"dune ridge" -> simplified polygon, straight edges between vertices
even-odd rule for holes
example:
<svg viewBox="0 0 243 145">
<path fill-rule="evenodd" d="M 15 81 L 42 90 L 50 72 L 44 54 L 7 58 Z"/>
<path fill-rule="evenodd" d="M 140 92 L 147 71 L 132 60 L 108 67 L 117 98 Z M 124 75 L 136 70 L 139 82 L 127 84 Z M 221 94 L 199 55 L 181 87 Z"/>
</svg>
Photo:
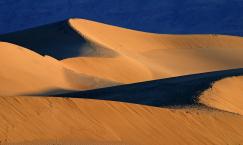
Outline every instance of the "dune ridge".
<svg viewBox="0 0 243 145">
<path fill-rule="evenodd" d="M 69 19 L 70 20 L 0 36 L 0 54 L 0 144 L 67 144 L 65 143 L 106 144 L 150 145 L 169 144 L 180 145 L 195 144 L 202 145 L 207 144 L 218 145 L 225 144 L 234 145 L 243 143 L 243 111 L 242 105 L 243 67 L 243 37 L 216 35 L 171 35 L 147 33 L 117 27 L 82 19 Z"/>
<path fill-rule="evenodd" d="M 116 82 L 123 83 L 132 83 L 191 74 L 237 68 L 242 68 L 243 38 L 235 36 L 217 35 L 173 35 L 157 34 L 141 32 L 100 23 L 82 19 L 69 19 L 68 21 L 53 24 L 14 33 L 4 35 L 0 35 L 0 40 L 20 45 L 32 50 L 43 55 L 49 55 L 60 60 L 70 69 L 79 73 L 90 75 Z"/>
<path fill-rule="evenodd" d="M 89 89 L 113 85 L 117 83 L 102 79 L 92 76 L 80 73 L 78 73 L 66 68 L 57 60 L 49 56 L 44 57 L 34 52 L 19 46 L 10 43 L 0 42 L 0 48 L 1 46 L 0 55 L 0 60 L 1 64 L 0 71 L 0 95 L 3 96 L 26 95 L 47 95 L 67 92 L 77 90 Z"/>
<path fill-rule="evenodd" d="M 3 86 L 1 92 L 1 96 L 18 95 L 52 95 L 61 94 L 57 96 L 70 95 L 66 93 L 73 91 L 89 90 L 108 87 L 116 85 L 134 83 L 192 74 L 237 68 L 242 67 L 243 42 L 243 38 L 234 36 L 214 35 L 171 35 L 147 33 L 132 30 L 104 24 L 82 19 L 69 19 L 69 21 L 65 21 L 27 30 L 0 36 L 0 40 L 15 42 L 20 45 L 31 47 L 30 50 L 20 47 L 25 53 L 13 50 L 17 45 L 2 42 L 2 61 L 3 65 L 1 74 Z M 158 94 L 157 97 L 168 98 L 172 93 L 168 94 L 169 90 Z M 12 53 L 16 54 L 17 60 L 26 59 L 26 61 L 16 61 L 11 58 L 5 57 Z M 187 94 L 189 99 L 193 94 L 193 88 L 189 88 L 192 92 L 188 95 L 188 90 L 181 95 Z M 118 92 L 117 96 L 110 99 L 118 100 L 121 92 Z M 162 85 L 156 88 L 163 88 L 170 87 L 162 83 Z M 79 93 L 75 93 L 70 96 L 82 97 Z M 209 85 L 205 85 L 200 91 L 204 89 L 208 89 Z M 34 59 L 35 63 L 43 65 L 37 66 L 31 62 Z M 208 83 L 212 83 L 219 79 L 213 79 Z M 28 84 L 20 85 L 21 83 L 32 81 Z M 53 57 L 60 58 L 65 59 L 60 61 Z M 21 73 L 20 77 L 11 77 Z M 39 33 L 31 39 L 32 34 Z M 58 35 L 53 41 L 51 37 Z M 143 100 L 147 106 L 151 104 Z M 60 40 L 63 45 L 57 44 Z M 15 66 L 20 66 L 23 68 L 15 68 Z M 128 97 L 134 96 L 128 93 Z M 96 94 L 96 98 L 101 97 Z M 136 96 L 132 99 L 136 101 Z M 54 56 L 51 56 L 45 56 L 49 54 Z M 8 73 L 9 69 L 12 73 Z M 45 48 L 42 51 L 41 47 Z M 121 100 L 126 100 L 125 97 Z M 183 97 L 178 100 L 183 100 Z M 46 68 L 53 68 L 51 70 Z M 223 77 L 230 77 L 228 75 Z M 167 94 L 167 97 L 163 96 Z"/>
<path fill-rule="evenodd" d="M 147 105 L 151 106 L 164 107 L 172 107 L 179 106 L 181 107 L 194 106 L 198 107 L 203 105 L 200 102 L 200 95 L 206 90 L 210 88 L 212 84 L 222 79 L 234 76 L 239 76 L 239 77 L 243 76 L 243 69 L 231 69 L 233 70 L 228 70 L 211 72 L 196 74 L 170 78 L 156 80 L 137 83 L 131 84 L 126 84 L 122 85 L 90 90 L 83 91 L 79 91 L 67 93 L 54 95 L 54 96 L 61 97 L 63 96 L 73 98 L 83 98 L 103 100 L 108 100 L 131 103 Z M 229 92 L 234 90 L 229 89 Z"/>
<path fill-rule="evenodd" d="M 99 58 L 82 57 L 65 59 L 63 62 L 72 68 L 78 71 L 82 71 L 85 73 L 91 74 L 125 83 L 131 83 L 176 76 L 198 73 L 221 70 L 236 68 L 242 67 L 243 41 L 242 37 L 238 37 L 219 35 L 166 35 L 147 33 L 126 29 L 90 21 L 81 19 L 70 19 L 68 24 L 85 39 L 92 42 L 117 52 L 118 56 L 110 58 L 109 62 L 105 61 L 101 62 Z M 116 66 L 123 66 L 128 64 L 134 67 L 137 64 L 136 70 L 140 72 L 140 74 L 144 73 L 143 77 L 134 80 L 128 79 L 123 81 L 116 76 L 113 76 L 104 69 L 105 64 L 109 66 L 110 70 L 115 71 L 113 74 L 117 75 L 121 73 L 117 70 Z M 132 69 L 127 70 L 125 66 L 122 72 L 131 75 L 138 73 Z M 99 62 L 95 67 L 90 67 L 90 64 L 94 63 Z M 114 67 L 108 63 L 114 59 Z M 88 67 L 90 69 L 84 71 L 81 69 Z M 123 60 L 118 63 L 117 58 Z M 120 78 L 124 79 L 125 77 L 121 74 Z M 97 68 L 100 71 L 96 71 Z"/>
<path fill-rule="evenodd" d="M 207 90 L 204 91 L 199 97 L 199 102 L 206 105 L 210 107 L 235 113 L 242 115 L 243 115 L 243 109 L 242 105 L 243 101 L 243 76 L 238 76 L 240 77 L 229 77 L 216 82 L 212 84 L 212 87 Z"/>
</svg>

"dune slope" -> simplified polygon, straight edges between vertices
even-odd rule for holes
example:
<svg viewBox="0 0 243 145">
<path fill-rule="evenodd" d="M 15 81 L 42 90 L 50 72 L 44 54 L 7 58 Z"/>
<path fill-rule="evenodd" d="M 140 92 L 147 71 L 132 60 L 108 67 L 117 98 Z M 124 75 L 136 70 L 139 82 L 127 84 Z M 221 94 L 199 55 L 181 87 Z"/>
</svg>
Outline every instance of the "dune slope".
<svg viewBox="0 0 243 145">
<path fill-rule="evenodd" d="M 85 41 L 83 38 L 78 35 L 75 31 L 71 29 L 66 21 L 62 21 L 55 23 L 51 24 L 42 26 L 35 28 L 24 30 L 26 31 L 15 32 L 3 35 L 0 35 L 0 41 L 8 42 L 11 43 L 16 44 L 29 49 L 35 52 L 44 56 L 44 55 L 48 55 L 53 57 L 57 59 L 63 59 L 67 58 L 80 56 L 81 52 L 83 52 L 82 48 L 86 46 Z"/>
<path fill-rule="evenodd" d="M 110 65 L 108 61 L 97 58 L 84 57 L 65 59 L 63 62 L 72 68 L 78 71 L 118 81 L 125 83 L 130 83 L 136 81 L 142 81 L 154 79 L 184 75 L 188 74 L 206 72 L 227 69 L 238 68 L 243 66 L 243 61 L 242 57 L 243 51 L 243 38 L 230 36 L 216 35 L 163 35 L 140 32 L 122 28 L 107 25 L 86 20 L 78 19 L 69 19 L 69 25 L 88 41 L 96 44 L 116 52 L 118 54 L 108 60 L 115 65 Z M 127 80 L 122 80 L 117 77 L 120 73 L 120 78 L 124 78 L 124 74 L 123 76 L 117 67 L 118 66 L 123 69 L 122 73 L 125 73 L 131 76 L 132 74 L 136 79 L 136 73 L 144 76 L 135 80 L 127 78 Z M 105 69 L 105 65 L 109 65 L 109 70 L 112 70 L 114 77 Z M 128 69 L 125 67 L 130 65 L 141 73 L 138 73 L 132 69 Z M 94 62 L 98 62 L 96 66 L 91 66 Z M 121 59 L 118 63 L 117 59 Z M 90 68 L 88 69 L 83 69 L 84 68 Z"/>
<path fill-rule="evenodd" d="M 40 55 L 34 52 L 19 46 L 4 42 L 0 42 L 0 90 L 0 96 L 19 95 L 31 95 L 29 94 L 35 95 L 39 94 L 46 95 L 51 94 L 62 93 L 75 90 L 81 90 L 107 86 L 114 84 L 114 83 L 107 80 L 101 79 L 91 76 L 74 72 L 70 70 L 65 68 L 60 62 L 55 59 L 48 56 L 43 57 Z"/>
<path fill-rule="evenodd" d="M 28 30 L 0 36 L 0 45 L 0 144 L 9 144 L 13 143 L 22 144 L 65 144 L 65 140 L 69 143 L 102 144 L 156 145 L 165 144 L 183 145 L 192 144 L 202 145 L 207 144 L 217 145 L 226 144 L 234 145 L 243 143 L 243 110 L 242 105 L 243 68 L 243 38 L 230 36 L 216 35 L 166 35 L 147 33 L 116 27 L 81 19 L 70 19 L 69 21 L 52 24 Z M 208 108 L 199 104 L 199 103 L 209 106 Z M 171 107 L 176 105 L 177 109 Z M 166 106 L 171 108 L 161 108 Z M 119 86 L 114 85 L 124 84 Z"/>
<path fill-rule="evenodd" d="M 125 143 L 133 145 L 137 145 L 181 144 L 239 144 L 243 142 L 243 120 L 242 116 L 224 112 L 195 109 L 167 109 L 122 103 L 105 101 L 74 99 L 53 98 L 39 97 L 0 97 L 0 103 L 1 107 L 0 112 L 0 136 L 2 143 L 6 143 L 43 140 L 41 141 L 76 140 L 78 139 L 84 142 L 96 142 L 105 143 L 103 142 Z"/>
<path fill-rule="evenodd" d="M 42 55 L 49 55 L 59 60 L 64 59 L 62 62 L 70 69 L 79 73 L 90 75 L 109 80 L 122 83 L 131 83 L 176 76 L 213 71 L 230 69 L 235 68 L 241 68 L 243 65 L 243 58 L 241 57 L 243 53 L 243 38 L 239 37 L 219 35 L 163 35 L 136 31 L 108 25 L 82 19 L 68 19 L 70 20 L 57 23 L 39 27 L 28 30 L 2 35 L 0 35 L 0 40 L 20 45 L 32 50 Z"/>
<path fill-rule="evenodd" d="M 86 98 L 93 99 L 108 100 L 125 102 L 155 106 L 159 107 L 160 106 L 185 106 L 192 105 L 199 106 L 199 95 L 206 90 L 211 87 L 211 84 L 221 79 L 233 76 L 243 76 L 243 69 L 234 69 L 232 70 L 218 71 L 214 72 L 204 73 L 177 77 L 143 82 L 139 83 L 116 86 L 91 90 L 74 92 L 55 95 L 60 97 L 65 96 L 65 97 Z"/>
<path fill-rule="evenodd" d="M 202 94 L 199 98 L 199 102 L 211 107 L 239 114 L 243 115 L 243 105 L 242 107 L 243 101 L 243 77 L 241 76 L 239 77 L 231 77 L 223 79 L 214 83 L 211 88 L 202 93 Z"/>
</svg>

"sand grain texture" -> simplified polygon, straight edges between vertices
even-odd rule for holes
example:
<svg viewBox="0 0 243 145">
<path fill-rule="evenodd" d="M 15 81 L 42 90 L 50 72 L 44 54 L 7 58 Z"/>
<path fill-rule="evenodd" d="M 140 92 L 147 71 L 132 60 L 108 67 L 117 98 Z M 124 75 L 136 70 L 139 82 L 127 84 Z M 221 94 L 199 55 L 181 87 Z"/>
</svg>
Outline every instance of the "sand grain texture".
<svg viewBox="0 0 243 145">
<path fill-rule="evenodd" d="M 83 37 L 87 41 L 101 47 L 105 48 L 111 52 L 115 53 L 116 55 L 109 57 L 105 55 L 101 55 L 100 57 L 84 57 L 72 58 L 63 60 L 64 63 L 71 68 L 79 72 L 85 73 L 123 83 L 131 83 L 176 76 L 229 69 L 235 68 L 239 68 L 243 66 L 243 38 L 234 36 L 214 35 L 166 35 L 141 32 L 117 27 L 104 24 L 81 19 L 69 19 L 69 25 Z"/>
<path fill-rule="evenodd" d="M 51 57 L 47 56 L 44 57 L 34 52 L 19 46 L 10 43 L 0 42 L 0 81 L 0 96 L 27 95 L 35 95 L 40 94 L 44 95 L 60 93 L 77 90 L 81 90 L 90 89 L 108 86 L 112 85 L 115 83 L 110 81 L 98 78 L 88 75 L 74 72 L 71 70 L 64 67 L 62 63 L 55 59 Z"/>
<path fill-rule="evenodd" d="M 214 108 L 231 112 L 243 115 L 243 76 L 239 76 L 241 77 L 232 77 L 223 79 L 214 83 L 211 88 L 205 91 L 199 98 L 200 101 L 199 102 Z"/>
<path fill-rule="evenodd" d="M 1 141 L 10 143 L 27 141 L 44 140 L 78 140 L 90 142 L 124 142 L 130 144 L 146 145 L 173 144 L 183 145 L 190 144 L 239 144 L 243 142 L 243 120 L 242 116 L 232 114 L 218 111 L 214 111 L 195 109 L 169 109 L 122 103 L 116 102 L 80 99 L 47 98 L 39 97 L 0 97 L 0 103 L 1 107 L 0 114 L 0 135 Z"/>
<path fill-rule="evenodd" d="M 62 22 L 8 35 L 0 36 L 0 40 L 13 39 L 18 45 L 0 41 L 0 144 L 88 144 L 98 145 L 106 144 L 117 145 L 121 144 L 134 145 L 160 145 L 164 144 L 183 145 L 193 144 L 202 145 L 206 144 L 213 145 L 237 145 L 243 143 L 243 97 L 243 81 L 242 70 L 237 68 L 243 68 L 243 37 L 216 35 L 166 35 L 141 32 L 117 27 L 82 19 L 69 19 L 68 23 Z M 200 103 L 205 105 L 209 108 L 200 106 L 195 98 L 200 90 L 205 92 L 198 98 Z M 183 107 L 173 108 L 152 107 L 164 105 L 164 106 L 183 105 Z M 67 94 L 60 97 L 71 97 L 69 98 L 48 97 L 57 94 Z M 103 99 L 107 101 L 101 100 L 81 99 L 82 97 Z M 115 87 L 107 87 L 121 84 L 128 84 Z M 161 79 L 177 76 L 182 77 L 167 79 Z M 32 42 L 32 34 L 37 35 Z M 33 46 L 26 48 L 17 45 Z M 148 82 L 143 81 L 160 79 L 160 80 Z M 133 104 L 119 102 L 119 100 L 124 102 L 137 103 Z M 108 101 L 109 99 L 117 100 L 117 102 Z M 220 72 L 200 74 L 214 71 Z M 236 74 L 240 77 L 230 77 Z M 212 88 L 208 88 L 213 81 Z M 151 106 L 140 105 L 144 103 Z M 98 90 L 91 89 L 105 88 Z M 50 35 L 45 36 L 46 32 Z M 133 84 L 139 82 L 144 83 Z"/>
</svg>

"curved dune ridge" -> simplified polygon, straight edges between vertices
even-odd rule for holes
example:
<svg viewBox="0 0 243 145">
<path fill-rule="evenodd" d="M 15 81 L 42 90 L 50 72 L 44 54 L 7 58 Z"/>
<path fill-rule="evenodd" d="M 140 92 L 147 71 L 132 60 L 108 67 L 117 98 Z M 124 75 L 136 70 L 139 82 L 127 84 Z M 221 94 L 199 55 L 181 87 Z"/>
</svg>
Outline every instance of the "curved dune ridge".
<svg viewBox="0 0 243 145">
<path fill-rule="evenodd" d="M 199 98 L 199 102 L 208 106 L 222 110 L 223 110 L 243 115 L 243 76 L 239 76 L 241 77 L 232 77 L 223 79 L 214 83 L 211 88 L 202 93 L 202 94 Z"/>
<path fill-rule="evenodd" d="M 0 40 L 8 41 L 20 45 L 25 46 L 31 50 L 12 44 L 1 42 L 1 66 L 0 70 L 1 76 L 1 91 L 0 95 L 4 96 L 25 95 L 40 95 L 63 94 L 70 92 L 82 90 L 89 90 L 122 84 L 141 82 L 151 80 L 212 71 L 236 68 L 241 68 L 243 62 L 242 53 L 243 39 L 240 37 L 217 35 L 167 35 L 147 33 L 117 27 L 81 19 L 69 19 L 69 21 L 56 23 L 24 31 L 3 35 L 0 36 Z M 147 100 L 151 94 L 148 92 L 143 94 L 135 92 L 135 96 L 125 103 L 131 100 L 136 103 L 138 95 L 147 96 L 142 98 L 147 101 L 142 100 L 143 104 L 155 106 L 160 106 L 164 104 L 174 105 L 191 104 L 195 96 L 203 90 L 208 88 L 209 84 L 224 77 L 229 77 L 229 75 L 218 76 L 214 79 L 205 77 L 206 82 L 203 82 L 200 77 L 193 79 L 201 80 L 197 87 L 193 87 L 194 83 L 184 79 L 192 79 L 190 77 L 174 82 L 178 91 L 171 92 L 172 85 L 164 83 L 151 89 L 151 85 L 147 85 L 151 90 L 156 91 L 158 102 L 154 105 L 155 99 L 151 102 Z M 118 88 L 118 93 L 111 97 L 112 100 L 120 100 L 122 95 Z M 134 91 L 125 86 L 125 91 L 128 95 L 128 97 L 132 97 Z M 95 94 L 99 99 L 107 97 L 101 94 Z M 136 88 L 139 92 L 143 92 L 143 85 Z M 114 90 L 108 88 L 107 95 L 114 92 L 108 90 Z M 177 97 L 183 95 L 187 99 Z M 180 86 L 187 84 L 187 88 Z M 182 94 L 180 90 L 187 90 Z M 51 57 L 57 57 L 60 61 Z M 168 102 L 168 99 L 173 101 Z"/>
<path fill-rule="evenodd" d="M 75 140 L 79 139 L 83 142 L 100 142 L 100 144 L 107 142 L 114 142 L 115 145 L 121 143 L 125 144 L 136 145 L 181 144 L 239 144 L 243 142 L 243 117 L 225 112 L 213 111 L 201 109 L 167 109 L 138 105 L 106 101 L 75 99 L 71 99 L 40 97 L 0 97 L 0 103 L 1 107 L 0 112 L 0 137 L 2 143 L 10 143 L 27 141 L 38 142 L 38 140 L 53 142 L 60 140 Z"/>
<path fill-rule="evenodd" d="M 104 47 L 117 53 L 116 56 L 107 58 L 93 57 L 86 57 L 72 58 L 63 60 L 64 63 L 71 68 L 77 71 L 124 83 L 130 83 L 175 76 L 212 71 L 229 69 L 234 68 L 238 68 L 243 66 L 243 60 L 242 56 L 243 52 L 243 38 L 239 37 L 215 35 L 163 35 L 140 32 L 99 23 L 80 19 L 69 19 L 69 25 L 88 41 Z M 133 69 L 127 67 L 131 66 Z M 109 66 L 109 72 L 107 70 Z M 131 78 L 128 76 L 134 76 Z"/>
<path fill-rule="evenodd" d="M 91 21 L 82 19 L 69 19 L 69 22 L 62 22 L 44 26 L 24 31 L 4 35 L 0 35 L 0 40 L 20 45 L 32 50 L 43 55 L 49 55 L 60 60 L 70 69 L 77 72 L 121 83 L 132 83 L 163 78 L 206 72 L 230 69 L 235 68 L 242 68 L 243 58 L 241 57 L 243 53 L 243 38 L 234 36 L 214 35 L 166 35 L 147 33 L 121 28 Z"/>
<path fill-rule="evenodd" d="M 55 59 L 48 56 L 44 57 L 34 52 L 16 45 L 4 42 L 0 42 L 0 79 L 0 96 L 21 95 L 47 95 L 67 92 L 76 90 L 89 89 L 100 87 L 109 86 L 115 82 L 113 82 L 88 75 L 74 72 L 71 70 L 64 67 L 62 63 Z"/>
<path fill-rule="evenodd" d="M 242 106 L 243 66 L 243 37 L 216 35 L 171 35 L 147 33 L 117 27 L 82 19 L 69 19 L 69 20 L 0 36 L 0 76 L 0 144 L 89 144 L 98 145 L 106 144 L 117 145 L 122 144 L 126 145 L 195 144 L 227 144 L 231 145 L 243 143 L 243 110 Z"/>
<path fill-rule="evenodd" d="M 83 98 L 95 99 L 104 100 L 108 100 L 131 103 L 147 105 L 161 107 L 175 106 L 179 106 L 183 107 L 193 105 L 200 106 L 199 99 L 198 97 L 202 92 L 211 87 L 212 83 L 227 77 L 236 76 L 243 76 L 243 69 L 234 69 L 232 70 L 228 70 L 212 72 L 196 74 L 177 77 L 150 81 L 123 85 L 97 89 L 94 90 L 80 91 L 73 92 L 55 95 L 60 97 Z"/>
</svg>

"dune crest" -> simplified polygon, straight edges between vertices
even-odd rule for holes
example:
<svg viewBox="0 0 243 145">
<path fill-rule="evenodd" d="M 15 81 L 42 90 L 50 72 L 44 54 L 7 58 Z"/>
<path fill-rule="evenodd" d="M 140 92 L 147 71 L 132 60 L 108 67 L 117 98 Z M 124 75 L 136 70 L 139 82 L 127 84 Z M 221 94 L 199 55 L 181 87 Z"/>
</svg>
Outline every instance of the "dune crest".
<svg viewBox="0 0 243 145">
<path fill-rule="evenodd" d="M 117 27 L 104 24 L 81 19 L 70 19 L 68 24 L 86 40 L 111 50 L 117 52 L 117 56 L 110 58 L 108 62 L 104 59 L 85 57 L 71 58 L 63 60 L 64 63 L 74 69 L 80 72 L 89 74 L 125 83 L 139 82 L 148 80 L 198 73 L 236 68 L 243 67 L 243 38 L 239 37 L 219 35 L 164 35 L 141 32 Z M 133 76 L 134 80 L 125 76 L 122 74 L 125 73 L 129 76 Z M 105 65 L 109 66 L 110 71 L 104 70 Z M 135 69 L 129 69 L 124 66 L 131 66 Z M 124 71 L 120 71 L 116 67 L 120 67 Z M 89 67 L 93 64 L 95 64 L 98 62 L 94 67 Z M 133 74 L 143 75 L 139 77 Z M 112 66 L 109 62 L 114 62 Z"/>
<path fill-rule="evenodd" d="M 199 102 L 213 108 L 216 108 L 222 110 L 239 114 L 243 115 L 243 105 L 242 107 L 243 101 L 243 76 L 239 76 L 241 77 L 231 77 L 223 79 L 214 83 L 211 88 L 202 93 L 202 94 L 199 98 Z"/>
<path fill-rule="evenodd" d="M 40 94 L 44 95 L 62 93 L 76 90 L 80 90 L 96 88 L 113 85 L 115 83 L 113 82 L 88 75 L 87 75 L 74 72 L 69 69 L 65 68 L 65 66 L 57 60 L 49 56 L 44 57 L 34 52 L 19 46 L 10 43 L 0 42 L 0 63 L 1 61 L 0 70 L 0 96 L 19 95 L 23 94 L 28 95 L 35 95 Z"/>
<path fill-rule="evenodd" d="M 166 35 L 141 32 L 108 25 L 81 19 L 69 19 L 71 20 L 4 35 L 0 35 L 0 51 L 0 144 L 9 144 L 14 143 L 19 144 L 62 143 L 65 139 L 70 143 L 78 139 L 85 143 L 104 144 L 157 145 L 164 144 L 182 145 L 195 144 L 199 145 L 210 144 L 214 145 L 229 144 L 241 144 L 243 140 L 243 110 L 242 105 L 243 67 L 243 38 L 223 35 Z M 199 104 L 200 103 L 210 107 L 205 107 Z M 176 109 L 172 106 L 181 106 Z M 208 89 L 214 81 L 212 88 Z"/>
<path fill-rule="evenodd" d="M 241 68 L 243 65 L 243 38 L 234 36 L 216 35 L 171 35 L 147 33 L 118 27 L 104 24 L 82 19 L 70 19 L 67 21 L 63 21 L 26 30 L 3 35 L 0 35 L 0 40 L 22 46 L 42 55 L 48 55 L 62 61 L 64 65 L 73 71 L 87 75 L 91 75 L 103 79 L 121 83 L 132 83 L 184 75 L 222 70 L 226 70 L 236 68 Z"/>
</svg>

